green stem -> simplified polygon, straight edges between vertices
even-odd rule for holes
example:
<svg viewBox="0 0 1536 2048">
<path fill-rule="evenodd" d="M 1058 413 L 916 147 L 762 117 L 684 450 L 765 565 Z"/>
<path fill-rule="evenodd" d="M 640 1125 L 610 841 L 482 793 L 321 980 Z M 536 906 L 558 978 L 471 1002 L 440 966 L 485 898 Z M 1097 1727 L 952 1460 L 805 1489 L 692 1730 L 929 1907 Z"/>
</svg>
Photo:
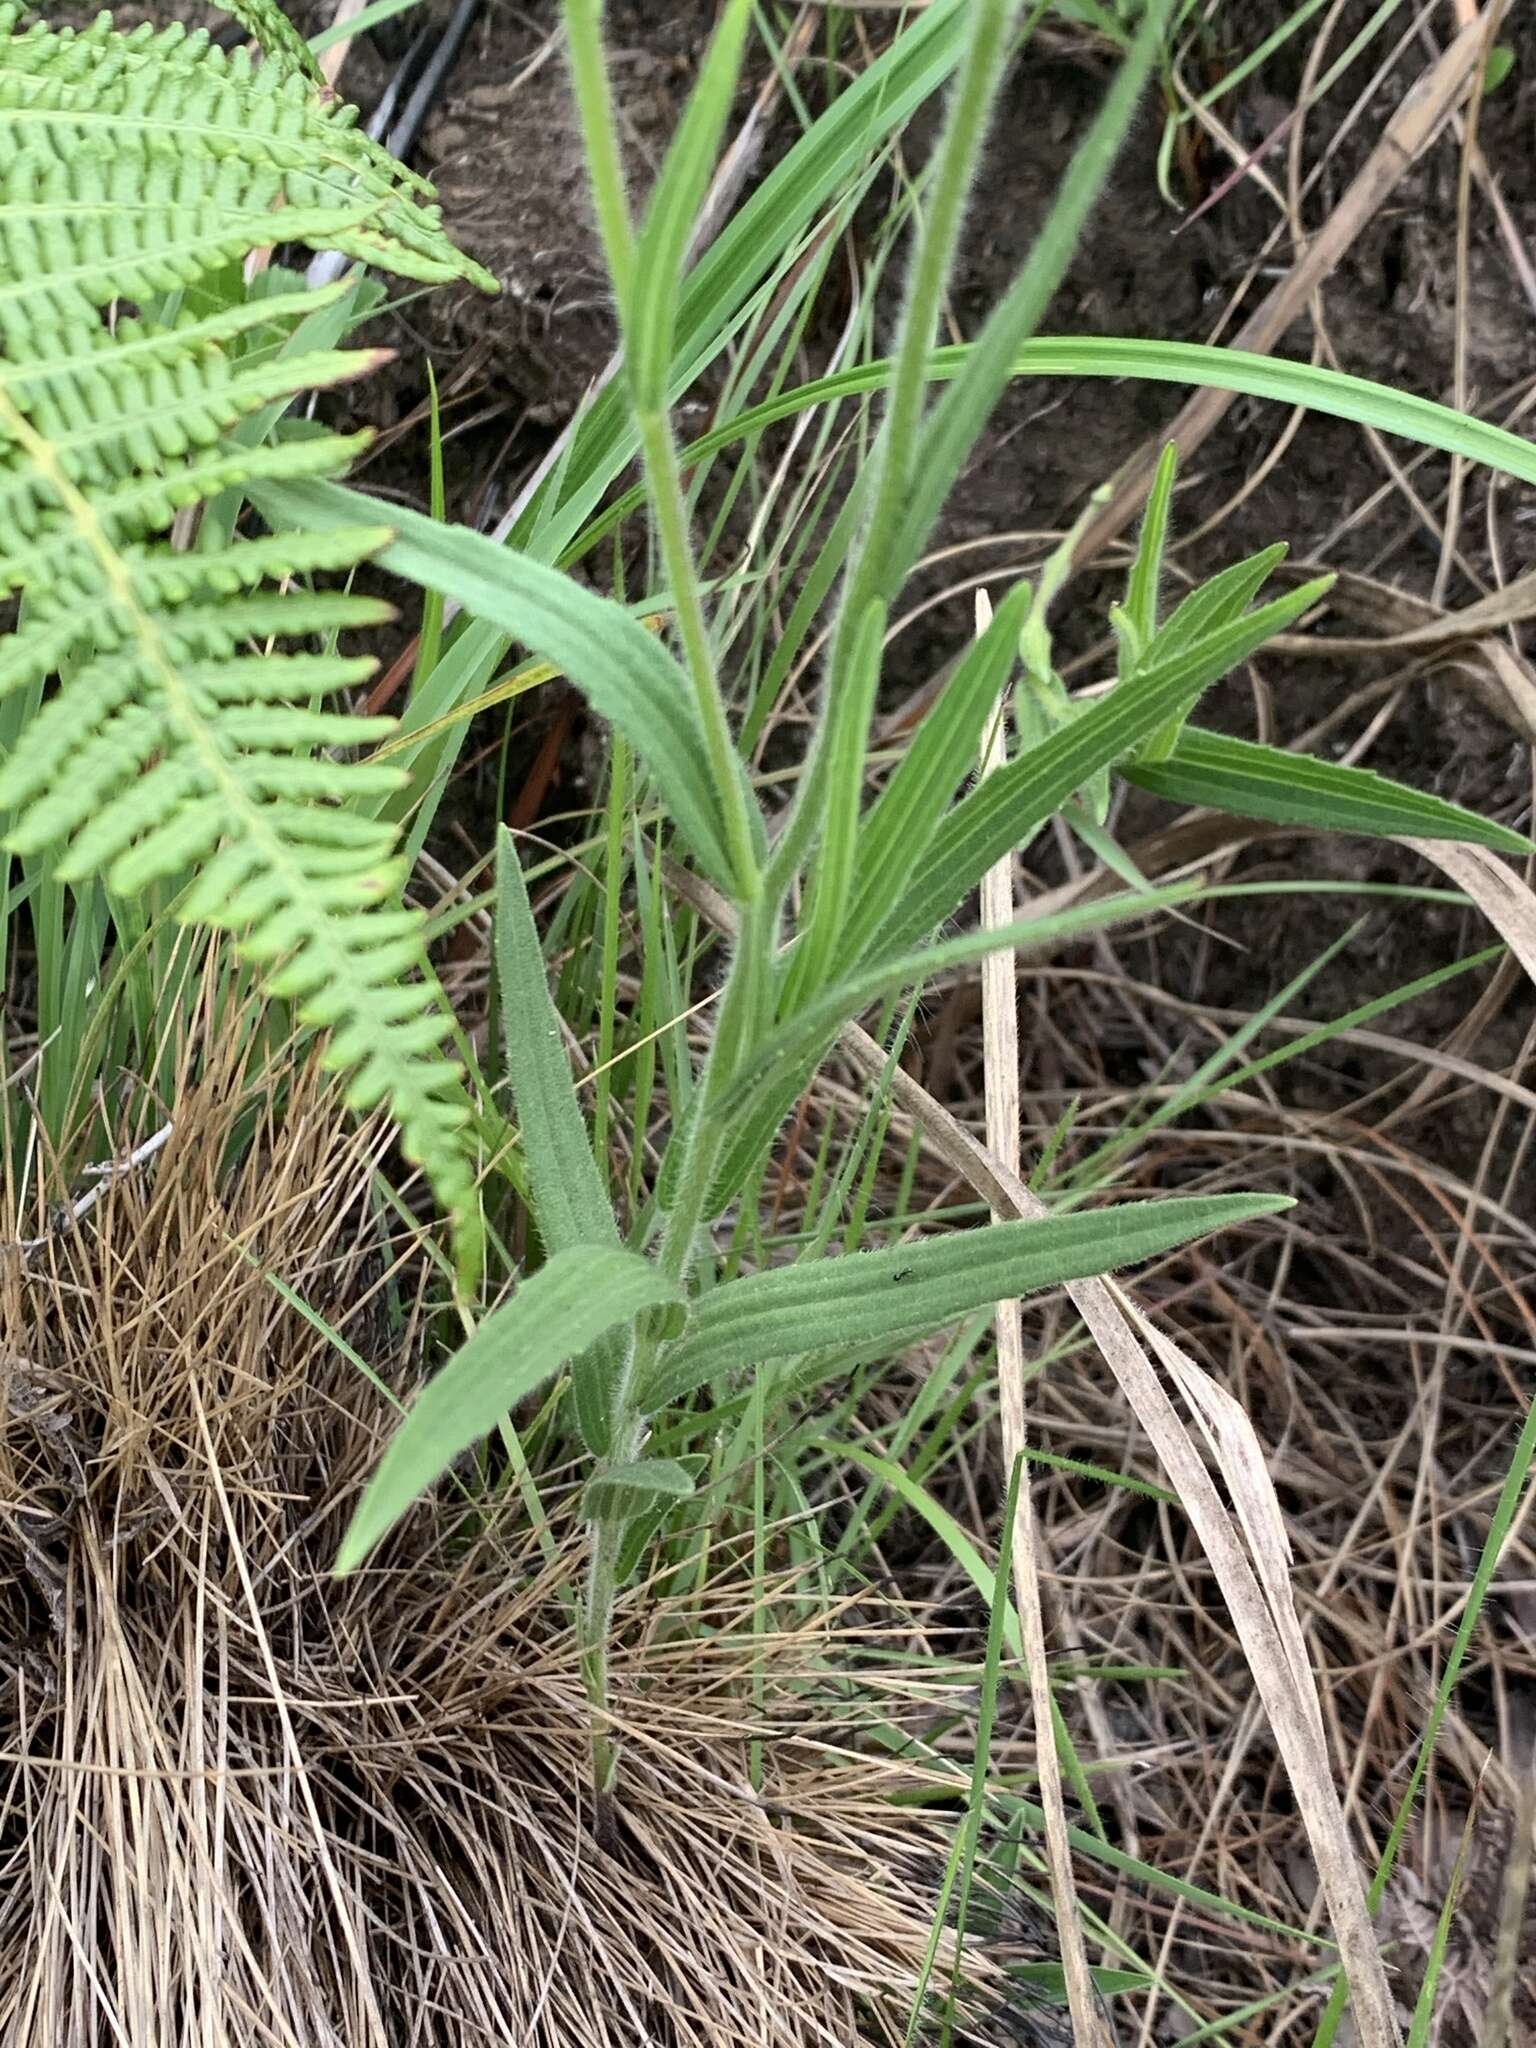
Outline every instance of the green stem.
<svg viewBox="0 0 1536 2048">
<path fill-rule="evenodd" d="M 625 188 L 623 165 L 617 139 L 619 130 L 603 48 L 602 28 L 603 0 L 564 0 L 569 65 L 582 128 L 584 150 L 598 229 L 622 318 L 627 313 L 632 295 L 635 259 L 635 236 Z"/>
<path fill-rule="evenodd" d="M 636 409 L 635 417 L 666 576 L 673 595 L 686 666 L 694 689 L 717 795 L 723 811 L 727 845 L 739 900 L 743 905 L 758 889 L 759 871 L 740 763 L 717 679 L 690 538 L 676 442 L 667 415 L 657 408 Z"/>
<path fill-rule="evenodd" d="M 857 622 L 869 597 L 894 594 L 885 590 L 887 548 L 901 521 L 926 397 L 928 362 L 950 277 L 969 192 L 988 129 L 991 109 L 1004 74 L 1008 37 L 1018 0 L 970 0 L 969 38 L 958 67 L 926 213 L 922 221 L 910 273 L 887 407 L 876 452 L 877 473 L 873 503 L 850 575 L 848 593 L 839 621 L 839 638 Z"/>
<path fill-rule="evenodd" d="M 675 439 L 658 391 L 636 389 L 631 363 L 631 401 L 666 574 L 673 593 L 687 668 L 694 688 L 711 768 L 722 808 L 727 846 L 738 896 L 747 897 L 756 885 L 758 863 L 738 758 L 715 671 L 691 544 Z M 564 0 L 571 70 L 597 221 L 626 339 L 634 316 L 636 238 L 625 189 L 615 110 L 603 48 L 601 0 Z"/>
<path fill-rule="evenodd" d="M 771 862 L 768 887 L 771 901 L 783 896 L 794 868 L 803 861 L 821 830 L 831 712 L 847 691 L 864 618 L 871 602 L 891 603 L 904 576 L 904 566 L 892 574 L 895 541 L 903 524 L 926 399 L 931 353 L 973 178 L 986 137 L 992 105 L 1004 75 L 1008 38 L 1019 0 L 971 0 L 969 36 L 960 60 L 935 168 L 927 211 L 920 224 L 892 368 L 888 400 L 864 490 L 869 506 L 846 573 L 826 665 L 822 707 L 796 800 Z"/>
<path fill-rule="evenodd" d="M 719 1023 L 699 1081 L 698 1112 L 690 1118 L 674 1204 L 667 1216 L 656 1258 L 659 1269 L 673 1280 L 684 1281 L 730 1124 L 717 1112 L 761 1025 L 762 993 L 769 967 L 760 895 L 754 892 L 743 907 L 738 939 L 721 1000 Z M 593 1776 L 600 1828 L 610 1825 L 620 1754 L 610 1721 L 608 1652 L 618 1589 L 618 1565 L 624 1530 L 623 1521 L 610 1518 L 595 1523 L 586 1594 L 580 1618 L 582 1667 L 590 1704 Z M 646 1386 L 661 1338 L 656 1319 L 643 1320 L 611 1394 L 611 1451 L 598 1467 L 599 1473 L 638 1459 L 646 1440 L 646 1418 L 636 1405 L 636 1390 Z"/>
<path fill-rule="evenodd" d="M 756 897 L 744 912 L 741 933 L 722 998 L 720 1024 L 699 1082 L 698 1113 L 690 1121 L 676 1199 L 667 1217 L 656 1261 L 661 1271 L 679 1281 L 684 1280 L 727 1128 L 713 1110 L 738 1066 L 742 1028 L 750 1030 L 763 951 Z M 617 1565 L 624 1534 L 621 1521 L 600 1521 L 595 1528 L 587 1592 L 581 1618 L 583 1666 L 591 1706 L 593 1779 L 600 1829 L 610 1824 L 620 1753 L 612 1732 L 608 1696 L 608 1649 L 617 1594 Z M 646 1319 L 638 1331 L 612 1399 L 612 1448 L 604 1467 L 630 1462 L 641 1454 L 645 1436 L 645 1417 L 634 1406 L 636 1390 L 646 1385 L 660 1340 L 655 1319 Z"/>
<path fill-rule="evenodd" d="M 612 1727 L 609 1703 L 609 1645 L 617 1593 L 617 1563 L 624 1528 L 615 1518 L 594 1523 L 586 1594 L 582 1604 L 580 1623 L 582 1672 L 589 1700 L 593 1788 L 598 1805 L 599 1833 L 603 1831 L 617 1779 L 620 1751 Z"/>
</svg>

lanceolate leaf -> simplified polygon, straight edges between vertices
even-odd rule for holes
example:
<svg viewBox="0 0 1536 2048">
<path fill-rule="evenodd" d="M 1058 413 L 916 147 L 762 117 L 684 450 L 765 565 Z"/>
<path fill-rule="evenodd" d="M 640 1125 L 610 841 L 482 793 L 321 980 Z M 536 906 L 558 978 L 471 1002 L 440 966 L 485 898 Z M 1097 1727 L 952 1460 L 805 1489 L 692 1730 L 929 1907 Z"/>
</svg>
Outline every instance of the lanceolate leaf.
<svg viewBox="0 0 1536 2048">
<path fill-rule="evenodd" d="M 694 1492 L 694 1479 L 688 1468 L 679 1460 L 664 1458 L 645 1458 L 607 1468 L 589 1482 L 583 1500 L 583 1511 L 591 1520 L 626 1519 L 659 1502 L 663 1504 L 687 1497 Z"/>
<path fill-rule="evenodd" d="M 1161 574 L 1177 465 L 1177 444 L 1169 443 L 1163 451 L 1142 521 L 1137 551 L 1131 570 L 1124 607 L 1125 615 L 1139 649 L 1148 650 L 1156 633 Z"/>
<path fill-rule="evenodd" d="M 550 1254 L 582 1244 L 618 1245 L 618 1231 L 591 1148 L 562 1041 L 560 1016 L 550 995 L 542 950 L 512 836 L 503 828 L 497 836 L 496 962 L 508 1067 L 516 1117 L 520 1124 L 540 1234 Z"/>
<path fill-rule="evenodd" d="M 512 837 L 503 827 L 497 838 L 496 965 L 513 1105 L 519 1123 L 539 1233 L 548 1255 L 585 1245 L 618 1248 L 619 1234 L 577 1098 L 520 864 Z M 625 1333 L 609 1334 L 573 1366 L 572 1385 L 582 1435 L 595 1456 L 609 1450 L 611 1393 L 622 1372 L 629 1341 Z"/>
<path fill-rule="evenodd" d="M 1380 836 L 1414 836 L 1472 843 L 1515 854 L 1529 854 L 1532 843 L 1522 835 L 1445 800 L 1409 788 L 1369 771 L 1219 735 L 1199 728 L 1185 728 L 1171 757 L 1163 761 L 1127 763 L 1121 772 L 1136 785 L 1177 802 L 1199 804 L 1273 822 Z"/>
<path fill-rule="evenodd" d="M 1167 1199 L 1030 1222 L 1007 1222 L 889 1250 L 818 1260 L 748 1276 L 719 1287 L 694 1306 L 685 1334 L 662 1355 L 641 1399 L 653 1411 L 721 1372 L 847 1343 L 905 1343 L 992 1301 L 1018 1298 L 1066 1280 L 1102 1274 L 1208 1233 L 1293 1206 L 1284 1196 L 1235 1195 Z"/>
<path fill-rule="evenodd" d="M 645 404 L 660 406 L 665 402 L 667 377 L 672 361 L 681 276 L 736 85 L 751 15 L 751 0 L 728 0 L 649 202 L 637 244 L 632 305 L 625 318 L 632 387 Z"/>
<path fill-rule="evenodd" d="M 672 656 L 630 612 L 557 571 L 462 526 L 441 525 L 409 509 L 390 507 L 396 538 L 378 557 L 384 567 L 450 599 L 554 664 L 578 686 L 596 711 L 620 729 L 645 763 L 691 852 L 709 877 L 729 888 L 731 871 L 697 711 L 687 679 Z M 313 526 L 352 522 L 359 495 L 339 488 L 254 487 L 249 495 L 268 520 Z"/>
<path fill-rule="evenodd" d="M 1149 645 L 1145 662 L 1153 667 L 1176 656 L 1239 618 L 1287 553 L 1286 544 L 1276 543 L 1217 573 L 1182 600 Z"/>
<path fill-rule="evenodd" d="M 621 1249 L 582 1249 L 561 1252 L 519 1286 L 509 1302 L 492 1312 L 417 1397 L 393 1437 L 354 1514 L 334 1568 L 341 1575 L 356 1569 L 390 1528 L 460 1453 L 478 1441 L 523 1399 L 613 1328 L 629 1326 L 641 1311 L 680 1300 L 679 1291 L 642 1258 Z"/>
<path fill-rule="evenodd" d="M 1033 597 L 1028 586 L 1020 583 L 1003 599 L 985 632 L 972 641 L 934 707 L 923 719 L 883 793 L 873 805 L 859 835 L 854 899 L 848 915 L 846 946 L 849 957 L 858 957 L 877 932 L 890 903 L 900 899 L 953 797 L 973 771 L 988 720 L 997 712 L 1001 693 L 1016 660 L 1019 630 Z"/>
</svg>

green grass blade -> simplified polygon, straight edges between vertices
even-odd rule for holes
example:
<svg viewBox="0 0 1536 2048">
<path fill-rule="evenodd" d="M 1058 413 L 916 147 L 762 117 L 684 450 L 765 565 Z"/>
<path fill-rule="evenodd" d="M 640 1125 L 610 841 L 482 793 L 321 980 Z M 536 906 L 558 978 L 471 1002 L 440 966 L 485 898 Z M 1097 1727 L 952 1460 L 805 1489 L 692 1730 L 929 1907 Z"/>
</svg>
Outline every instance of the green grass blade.
<svg viewBox="0 0 1536 2048">
<path fill-rule="evenodd" d="M 1441 452 L 1458 455 L 1530 483 L 1536 483 L 1536 446 L 1507 429 L 1384 384 L 1310 364 L 1205 344 L 1111 337 L 1034 337 L 1021 347 L 1011 373 L 1017 377 L 1129 379 L 1226 390 L 1374 428 Z M 873 359 L 781 393 L 743 411 L 683 450 L 685 463 L 700 462 L 742 438 L 803 411 L 886 388 L 893 369 L 888 359 Z M 571 553 L 583 553 L 637 507 L 639 492 L 623 494 L 583 534 Z M 937 348 L 929 360 L 929 375 L 942 382 L 958 377 L 970 355 L 971 343 Z M 377 517 L 377 505 L 365 500 L 354 507 L 353 518 Z"/>
<path fill-rule="evenodd" d="M 913 112 L 943 86 L 957 62 L 964 35 L 969 0 L 937 0 L 903 28 L 880 57 L 864 68 L 771 171 L 692 267 L 680 295 L 669 396 L 677 399 L 728 344 L 745 309 L 828 206 L 845 213 L 863 161 L 903 128 Z M 514 545 L 536 541 L 546 560 L 563 554 L 636 451 L 636 438 L 619 388 L 612 384 L 599 395 L 579 427 L 563 475 L 563 501 L 555 513 L 540 495 L 527 508 L 510 535 Z"/>
<path fill-rule="evenodd" d="M 1490 1521 L 1489 1526 L 1410 1773 L 1367 1895 L 1371 1911 L 1378 1910 L 1392 1875 L 1468 1653 L 1481 1622 L 1488 1592 L 1513 1528 L 1530 1507 L 1536 1454 L 1536 1402 L 1527 1408 Z M 1313 2048 L 1331 2048 L 1348 2001 L 1348 1984 L 1341 1978 L 1334 1988 L 1318 2028 Z"/>
<path fill-rule="evenodd" d="M 1181 803 L 1203 805 L 1262 820 L 1323 830 L 1382 836 L 1413 836 L 1471 843 L 1514 854 L 1531 853 L 1530 839 L 1446 800 L 1404 786 L 1369 770 L 1321 760 L 1195 728 L 1184 728 L 1173 754 L 1162 762 L 1137 761 L 1121 767 L 1126 779 L 1153 793 Z"/>
<path fill-rule="evenodd" d="M 678 1292 L 650 1264 L 624 1249 L 581 1249 L 559 1253 L 519 1286 L 509 1301 L 492 1312 L 417 1396 L 389 1444 L 354 1513 L 334 1568 L 338 1576 L 356 1570 L 384 1535 L 458 1455 L 488 1433 L 519 1402 L 614 1327 L 629 1324 L 644 1310 L 678 1301 Z"/>
<path fill-rule="evenodd" d="M 958 1873 L 959 1899 L 954 1921 L 958 1935 L 951 1984 L 943 2018 L 946 2037 L 951 2033 L 954 2021 L 971 1887 L 986 1809 L 987 1782 L 1004 1647 L 1005 1622 L 1017 1620 L 1008 1597 L 1010 1548 L 1023 1468 L 1021 1459 L 1015 1459 L 1009 1477 L 999 1534 L 997 1563 L 989 1587 L 989 1616 L 976 1735 L 967 1808 L 935 1912 L 931 1938 L 924 1957 L 906 2034 L 907 2048 L 912 2048 L 922 2014 L 953 1880 Z"/>
<path fill-rule="evenodd" d="M 1429 2048 L 1440 1977 L 1443 1971 L 1465 1871 L 1466 1859 L 1477 1822 L 1475 1803 L 1465 1820 L 1457 1855 L 1447 1885 L 1446 1895 L 1438 1918 L 1406 2042 L 1406 2048 Z"/>
<path fill-rule="evenodd" d="M 721 1372 L 837 1345 L 909 1342 L 991 1301 L 1019 1298 L 1070 1279 L 1099 1275 L 1177 1247 L 1193 1238 L 1292 1207 L 1288 1198 L 1266 1195 L 1232 1195 L 1133 1203 L 1085 1215 L 1003 1223 L 882 1251 L 855 1254 L 757 1273 L 716 1288 L 694 1306 L 688 1329 L 661 1357 L 641 1397 L 651 1412 Z"/>
</svg>

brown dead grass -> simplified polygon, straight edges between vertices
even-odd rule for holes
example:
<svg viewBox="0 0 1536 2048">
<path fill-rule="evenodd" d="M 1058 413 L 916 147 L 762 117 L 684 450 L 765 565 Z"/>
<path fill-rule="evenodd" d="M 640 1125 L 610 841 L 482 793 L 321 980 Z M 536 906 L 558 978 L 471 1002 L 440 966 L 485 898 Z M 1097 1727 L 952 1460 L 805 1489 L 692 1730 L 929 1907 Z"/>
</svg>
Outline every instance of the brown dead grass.
<svg viewBox="0 0 1536 2048">
<path fill-rule="evenodd" d="M 1408 1781 L 1524 1411 L 1536 1341 L 1536 1244 L 1526 1143 L 1495 1070 L 1438 1071 L 1412 1041 L 1363 1035 L 1279 1083 L 1235 1089 L 1211 1115 L 1143 1148 L 1130 1170 L 1147 1191 L 1270 1187 L 1297 1195 L 1299 1208 L 1272 1229 L 1184 1253 L 1136 1281 L 1136 1293 L 1253 1419 L 1284 1511 L 1298 1615 L 1360 1867 L 1372 1870 Z M 1317 1880 L 1291 1787 L 1215 1574 L 1183 1512 L 1048 1468 L 1033 1475 L 1050 1649 L 1059 1664 L 1143 1668 L 1162 1675 L 1058 1686 L 1058 1697 L 1120 1846 L 1168 1873 L 1297 1927 L 1325 1931 Z M 1410 2016 L 1463 1834 L 1471 1845 L 1441 2005 L 1445 2043 L 1481 2043 L 1536 1721 L 1536 1601 L 1528 1486 L 1378 1925 L 1400 2014 Z M 1059 1111 L 1077 1102 L 1077 1143 L 1111 1136 L 1131 1098 L 1158 1099 L 1106 1075 L 1106 1052 L 1126 1046 L 1183 1074 L 1219 1031 L 1196 979 L 1174 1000 L 1107 947 L 1093 966 L 1044 968 L 1022 975 L 1024 1101 L 1042 1142 Z M 1247 1929 L 1079 1861 L 1079 1893 L 1190 2004 L 1181 2013 L 1158 2001 L 1141 2039 L 1175 2039 L 1195 2023 L 1262 2002 L 1233 2039 L 1310 2038 L 1327 1991 L 1308 1984 L 1327 1952 L 1281 1933 Z M 1084 1346 L 1030 1382 L 1030 1438 L 1049 1455 L 1092 1461 L 1155 1487 L 1168 1477 L 1109 1373 Z M 972 1123 L 980 1123 L 982 1076 L 972 988 L 958 984 L 927 1019 L 918 1058 Z M 968 1529 L 994 1526 L 1004 1484 L 995 1424 L 931 1484 Z M 937 1548 L 899 1573 L 915 1600 L 955 1614 L 965 1590 L 951 1559 Z M 1536 2039 L 1530 1968 L 1536 1915 L 1526 1914 L 1511 2040 Z M 991 1761 L 998 1776 L 1032 1768 L 1034 1740 L 1006 1717 Z M 1028 1350 L 1037 1356 L 1071 1331 L 1064 1303 L 1032 1314 Z M 953 1201 L 956 1185 L 934 1173 L 923 1192 Z M 1515 983 L 1515 1016 L 1529 1016 L 1527 993 Z"/>
<path fill-rule="evenodd" d="M 389 1413 L 377 1390 L 269 1284 L 279 1272 L 391 1386 L 406 1391 L 417 1367 L 413 1258 L 387 1242 L 361 1199 L 378 1134 L 348 1131 L 332 1094 L 312 1074 L 299 1080 L 281 1121 L 235 1067 L 182 1090 L 172 1140 L 149 1173 L 117 1182 L 82 1225 L 55 1236 L 29 1263 L 8 1253 L 0 1289 L 0 1642 L 0 2037 L 12 2048 L 321 2048 L 321 2044 L 704 2044 L 719 2048 L 900 2039 L 928 1937 L 933 1881 L 922 1869 L 927 1826 L 890 1808 L 895 1768 L 834 1755 L 840 1735 L 818 1673 L 837 1661 L 837 1617 L 816 1616 L 769 1642 L 767 1707 L 749 1727 L 750 1582 L 726 1566 L 715 1580 L 708 1638 L 652 1593 L 633 1601 L 616 1670 L 629 1728 L 621 1841 L 599 1850 L 589 1830 L 585 1720 L 568 1601 L 582 1538 L 560 1498 L 544 1526 L 513 1505 L 477 1532 L 446 1509 L 416 1515 L 370 1571 L 341 1586 L 326 1577 L 353 1491 L 375 1455 Z M 258 1108 L 256 1138 L 228 1165 L 237 1117 Z M 765 1790 L 750 1789 L 751 1734 L 765 1737 Z"/>
</svg>

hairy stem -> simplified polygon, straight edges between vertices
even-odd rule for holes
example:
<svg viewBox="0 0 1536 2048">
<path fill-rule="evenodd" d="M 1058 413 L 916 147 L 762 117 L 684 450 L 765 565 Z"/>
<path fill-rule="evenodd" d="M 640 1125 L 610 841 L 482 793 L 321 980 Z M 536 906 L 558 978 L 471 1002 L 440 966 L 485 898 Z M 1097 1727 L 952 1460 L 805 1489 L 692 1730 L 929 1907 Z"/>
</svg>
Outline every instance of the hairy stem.
<svg viewBox="0 0 1536 2048">
<path fill-rule="evenodd" d="M 680 637 L 702 724 L 717 796 L 723 812 L 727 846 L 738 900 L 745 904 L 759 888 L 759 872 L 740 764 L 715 669 L 690 537 L 675 439 L 666 413 L 648 407 L 635 415 L 663 565 L 674 600 Z"/>
</svg>

